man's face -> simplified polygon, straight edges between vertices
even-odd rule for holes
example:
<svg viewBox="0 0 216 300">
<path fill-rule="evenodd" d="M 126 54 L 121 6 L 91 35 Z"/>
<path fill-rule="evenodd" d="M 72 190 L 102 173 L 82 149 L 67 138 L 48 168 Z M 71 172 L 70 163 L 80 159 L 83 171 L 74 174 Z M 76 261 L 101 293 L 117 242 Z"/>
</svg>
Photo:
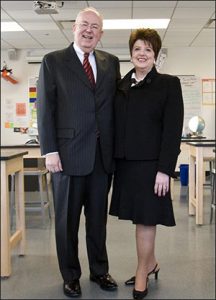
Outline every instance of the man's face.
<svg viewBox="0 0 216 300">
<path fill-rule="evenodd" d="M 99 16 L 97 16 L 94 12 L 88 11 L 80 14 L 77 19 L 76 22 L 73 26 L 74 40 L 75 42 L 83 51 L 88 53 L 94 50 L 101 37 L 103 32 L 102 29 L 102 22 Z"/>
</svg>

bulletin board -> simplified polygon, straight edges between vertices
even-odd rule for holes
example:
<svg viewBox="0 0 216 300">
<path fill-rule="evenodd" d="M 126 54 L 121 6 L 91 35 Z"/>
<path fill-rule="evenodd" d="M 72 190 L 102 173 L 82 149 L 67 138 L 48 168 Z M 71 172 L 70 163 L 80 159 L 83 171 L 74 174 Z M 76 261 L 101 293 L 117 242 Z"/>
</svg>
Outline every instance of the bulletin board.
<svg viewBox="0 0 216 300">
<path fill-rule="evenodd" d="M 29 125 L 28 110 L 27 104 L 23 100 L 6 98 L 4 100 L 4 110 L 5 108 L 4 115 L 4 128 L 7 129 L 11 129 L 15 132 L 26 133 Z"/>
<path fill-rule="evenodd" d="M 185 131 L 188 131 L 188 123 L 190 119 L 194 116 L 202 114 L 201 113 L 201 82 L 199 78 L 194 75 L 177 75 L 180 80 L 181 84 L 183 97 L 184 105 L 184 122 L 183 126 Z"/>
<path fill-rule="evenodd" d="M 13 130 L 13 132 L 18 133 L 27 134 L 32 133 L 29 131 L 35 131 L 35 128 L 37 128 L 37 111 L 36 107 L 37 93 L 37 83 L 38 77 L 29 78 L 28 91 L 28 103 L 22 100 L 6 98 L 4 108 L 5 109 L 4 116 L 5 117 L 4 124 L 4 128 Z"/>
</svg>

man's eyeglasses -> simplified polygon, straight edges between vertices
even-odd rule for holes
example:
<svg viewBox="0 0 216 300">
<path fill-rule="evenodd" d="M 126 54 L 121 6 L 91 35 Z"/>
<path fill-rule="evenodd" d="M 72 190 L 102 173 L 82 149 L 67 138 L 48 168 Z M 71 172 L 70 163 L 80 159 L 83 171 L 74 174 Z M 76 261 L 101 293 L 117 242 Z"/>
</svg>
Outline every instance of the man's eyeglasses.
<svg viewBox="0 0 216 300">
<path fill-rule="evenodd" d="M 85 28 L 85 30 L 89 28 L 94 31 L 98 31 L 102 28 L 98 25 L 96 24 L 90 24 L 86 22 L 82 22 L 84 23 L 79 23 L 76 25 L 80 26 L 78 27 L 84 30 Z"/>
</svg>

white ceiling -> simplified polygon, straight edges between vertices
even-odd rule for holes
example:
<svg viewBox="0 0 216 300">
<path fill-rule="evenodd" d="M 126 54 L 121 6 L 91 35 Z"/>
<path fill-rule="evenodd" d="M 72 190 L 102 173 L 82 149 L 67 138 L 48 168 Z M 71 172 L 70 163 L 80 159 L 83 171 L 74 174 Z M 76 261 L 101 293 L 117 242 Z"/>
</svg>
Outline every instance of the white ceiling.
<svg viewBox="0 0 216 300">
<path fill-rule="evenodd" d="M 105 19 L 121 18 L 170 18 L 171 20 L 167 30 L 158 30 L 162 40 L 164 48 L 177 47 L 215 47 L 215 28 L 205 28 L 208 21 L 215 18 L 215 1 L 64 1 L 63 7 L 59 9 L 59 14 L 37 14 L 33 8 L 33 1 L 1 1 L 1 21 L 15 21 L 22 26 L 25 30 L 24 32 L 2 32 L 1 37 L 1 49 L 26 49 L 30 51 L 49 51 L 55 49 L 60 49 L 68 46 L 73 39 L 73 35 L 71 29 L 62 29 L 58 21 L 63 21 L 74 20 L 79 10 L 87 6 L 92 6 L 99 10 Z M 130 30 L 106 30 L 98 46 L 99 49 L 103 49 L 111 52 L 117 55 L 128 55 L 128 41 Z"/>
</svg>

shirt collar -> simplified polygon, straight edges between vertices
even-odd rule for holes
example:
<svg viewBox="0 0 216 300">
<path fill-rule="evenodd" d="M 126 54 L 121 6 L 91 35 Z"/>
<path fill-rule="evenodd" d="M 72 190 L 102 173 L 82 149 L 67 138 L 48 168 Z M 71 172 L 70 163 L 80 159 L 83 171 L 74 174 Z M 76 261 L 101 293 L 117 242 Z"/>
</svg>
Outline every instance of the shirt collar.
<svg viewBox="0 0 216 300">
<path fill-rule="evenodd" d="M 131 79 L 135 79 L 137 83 L 138 82 L 139 82 L 143 80 L 145 79 L 143 78 L 145 78 L 147 74 L 140 80 L 139 81 L 136 77 L 136 75 L 134 71 L 131 76 Z"/>
<path fill-rule="evenodd" d="M 85 51 L 84 53 L 79 46 L 74 42 L 74 46 L 73 44 L 74 48 L 74 49 L 78 55 L 80 55 L 84 56 Z M 92 56 L 94 51 L 91 51 L 89 54 L 89 56 Z"/>
</svg>

